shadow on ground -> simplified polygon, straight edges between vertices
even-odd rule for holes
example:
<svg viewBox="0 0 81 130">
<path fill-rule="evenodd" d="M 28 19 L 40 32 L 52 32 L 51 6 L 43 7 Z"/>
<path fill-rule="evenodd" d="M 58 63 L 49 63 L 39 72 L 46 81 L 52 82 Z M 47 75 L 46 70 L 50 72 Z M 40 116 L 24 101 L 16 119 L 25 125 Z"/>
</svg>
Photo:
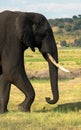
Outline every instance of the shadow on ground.
<svg viewBox="0 0 81 130">
<path fill-rule="evenodd" d="M 56 112 L 57 110 L 57 112 L 66 113 L 71 111 L 75 112 L 79 112 L 81 109 L 81 102 L 72 102 L 74 103 L 69 103 L 58 105 L 58 106 L 54 108 L 50 108 L 50 109 L 46 107 L 42 107 L 44 108 L 39 111 L 35 111 L 38 112 L 54 112 L 52 111 Z"/>
</svg>

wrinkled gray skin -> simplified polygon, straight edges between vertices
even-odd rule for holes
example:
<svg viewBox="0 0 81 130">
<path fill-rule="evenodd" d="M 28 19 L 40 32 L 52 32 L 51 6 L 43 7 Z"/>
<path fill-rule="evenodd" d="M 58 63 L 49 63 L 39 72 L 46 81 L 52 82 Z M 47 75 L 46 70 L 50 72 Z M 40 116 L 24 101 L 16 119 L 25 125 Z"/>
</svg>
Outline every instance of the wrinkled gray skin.
<svg viewBox="0 0 81 130">
<path fill-rule="evenodd" d="M 25 97 L 25 100 L 20 104 L 19 105 L 19 109 L 22 111 L 26 111 L 26 112 L 30 111 L 30 109 L 35 97 L 35 93 L 33 88 L 26 74 L 24 66 L 24 51 L 30 47 L 32 51 L 35 51 L 36 46 L 48 63 L 49 67 L 50 78 L 51 88 L 53 97 L 52 101 L 50 98 L 46 98 L 46 100 L 49 104 L 53 104 L 57 102 L 59 97 L 58 90 L 58 70 L 49 60 L 47 56 L 47 53 L 50 53 L 55 59 L 57 63 L 58 61 L 58 57 L 56 44 L 53 35 L 52 30 L 47 20 L 43 15 L 35 13 L 14 12 L 9 11 L 5 11 L 1 13 L 0 14 L 0 113 L 8 112 L 7 107 L 9 99 L 10 91 L 11 84 L 13 84 L 24 93 Z"/>
</svg>

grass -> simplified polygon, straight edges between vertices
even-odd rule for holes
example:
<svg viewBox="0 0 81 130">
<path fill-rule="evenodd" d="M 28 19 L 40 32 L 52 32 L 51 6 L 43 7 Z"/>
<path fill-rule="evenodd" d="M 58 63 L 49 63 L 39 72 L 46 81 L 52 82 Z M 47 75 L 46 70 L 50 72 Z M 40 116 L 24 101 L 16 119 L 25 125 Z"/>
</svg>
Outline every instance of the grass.
<svg viewBox="0 0 81 130">
<path fill-rule="evenodd" d="M 0 130 L 81 130 L 81 79 L 79 78 L 75 78 L 77 79 L 69 80 L 59 80 L 59 92 L 60 98 L 57 104 L 53 105 L 50 105 L 46 103 L 45 98 L 46 97 L 48 96 L 52 98 L 49 80 L 31 80 L 31 82 L 34 87 L 36 93 L 36 97 L 31 109 L 31 113 L 20 112 L 17 107 L 19 103 L 20 103 L 24 100 L 24 96 L 16 87 L 12 85 L 10 96 L 9 104 L 8 105 L 9 113 L 4 114 L 0 114 Z M 81 62 L 79 61 L 81 60 L 77 58 L 81 57 L 81 50 L 79 49 L 59 49 L 59 60 L 63 65 L 64 66 L 68 68 L 76 68 L 80 67 L 80 63 L 78 64 L 77 65 L 77 61 Z M 47 69 L 47 67 L 48 67 L 46 62 L 36 50 L 36 53 L 31 53 L 31 55 L 29 55 L 30 53 L 30 49 L 27 53 L 26 51 L 25 54 L 25 62 L 26 70 L 27 68 L 35 71 L 43 69 Z M 36 57 L 38 59 L 42 59 L 40 60 L 32 60 Z M 71 60 L 71 56 L 72 58 L 74 60 Z M 31 61 L 30 62 L 30 57 L 31 59 Z M 28 62 L 26 62 L 27 61 L 28 59 Z M 69 62 L 68 64 L 66 63 Z M 44 66 L 45 64 L 45 68 Z"/>
<path fill-rule="evenodd" d="M 59 61 L 62 66 L 63 64 L 63 66 L 68 68 L 69 70 L 69 68 L 73 69 L 76 68 L 80 68 L 81 64 L 81 48 L 60 48 L 58 49 Z M 37 49 L 35 53 L 29 50 L 25 52 L 25 62 L 26 70 L 35 71 L 45 70 L 48 69 L 48 64 L 47 63 L 42 56 L 38 51 Z"/>
<path fill-rule="evenodd" d="M 81 65 L 81 49 L 79 48 L 69 48 L 71 49 L 66 48 L 68 49 L 59 49 L 59 62 L 66 67 L 74 69 L 72 68 L 79 68 Z"/>
<path fill-rule="evenodd" d="M 51 96 L 51 94 L 49 80 L 31 80 L 32 83 L 34 87 L 36 93 L 36 97 L 34 102 L 32 106 L 31 113 L 25 113 L 21 112 L 17 109 L 17 105 L 24 99 L 24 95 L 14 86 L 12 86 L 11 93 L 11 95 L 8 107 L 9 109 L 9 113 L 0 115 L 0 130 L 27 130 L 25 129 L 32 130 L 54 130 L 76 130 L 80 130 L 81 128 L 81 99 L 81 86 L 80 79 L 78 79 L 76 80 L 78 81 L 74 80 L 59 81 L 59 87 L 60 97 L 59 102 L 55 105 L 50 105 L 46 103 L 44 97 L 49 96 Z M 76 85 L 75 82 L 75 81 L 76 81 Z"/>
</svg>

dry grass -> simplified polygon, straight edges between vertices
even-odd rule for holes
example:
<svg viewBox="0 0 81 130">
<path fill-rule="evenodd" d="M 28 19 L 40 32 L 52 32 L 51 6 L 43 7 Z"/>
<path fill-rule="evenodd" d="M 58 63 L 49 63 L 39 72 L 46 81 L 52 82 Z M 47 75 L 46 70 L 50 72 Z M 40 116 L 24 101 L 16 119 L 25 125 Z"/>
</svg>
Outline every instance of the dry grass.
<svg viewBox="0 0 81 130">
<path fill-rule="evenodd" d="M 31 82 L 33 85 L 36 93 L 36 97 L 34 102 L 32 106 L 31 113 L 24 113 L 19 111 L 17 107 L 17 105 L 23 101 L 24 99 L 24 95 L 14 86 L 12 86 L 10 97 L 10 100 L 8 105 L 9 113 L 5 114 L 0 114 L 0 130 L 43 130 L 81 130 L 81 80 L 80 78 L 76 78 L 72 80 L 63 80 L 59 81 L 59 90 L 60 98 L 57 104 L 53 105 L 46 104 L 45 97 L 50 96 L 52 99 L 49 80 L 31 80 Z M 81 50 L 79 49 L 66 49 L 66 51 L 64 50 L 59 50 L 59 57 L 60 61 L 63 65 L 64 66 L 69 68 L 80 67 L 80 62 L 81 61 L 77 59 L 79 58 L 81 54 Z M 25 62 L 26 68 L 33 70 L 35 67 L 36 71 L 38 68 L 36 68 L 37 64 L 39 64 L 39 69 L 46 69 L 44 66 L 45 61 L 42 59 L 38 61 L 39 60 L 32 61 L 35 57 L 39 59 L 41 58 L 41 55 L 36 51 L 37 52 L 30 55 L 29 56 L 29 58 L 27 58 L 27 55 L 30 53 L 30 49 L 28 53 L 26 52 L 25 55 Z M 31 57 L 31 61 L 27 62 L 26 61 L 29 60 L 30 60 Z M 69 64 L 67 64 L 67 61 L 69 61 Z M 77 61 L 79 61 L 78 65 L 77 63 L 76 60 Z M 33 65 L 31 66 L 30 64 L 32 63 Z M 73 62 L 74 60 L 75 58 L 75 62 Z M 72 61 L 71 59 L 72 56 Z M 41 64 L 42 61 L 42 66 Z"/>
<path fill-rule="evenodd" d="M 9 110 L 9 113 L 1 115 L 0 116 L 0 130 L 14 130 L 12 129 L 19 130 L 27 130 L 25 129 L 32 130 L 46 130 L 44 129 L 51 130 L 80 130 L 81 128 L 81 89 L 81 81 L 78 77 L 77 79 L 65 81 L 59 81 L 59 87 L 60 97 L 59 102 L 55 105 L 51 105 L 47 104 L 44 98 L 47 96 L 51 96 L 52 98 L 51 94 L 49 80 L 33 80 L 31 81 L 34 87 L 36 93 L 36 97 L 34 102 L 32 106 L 32 110 L 31 114 L 27 113 L 23 113 L 19 111 L 18 112 L 17 106 L 24 98 L 23 94 L 14 86 L 12 86 L 10 101 L 8 106 Z"/>
</svg>

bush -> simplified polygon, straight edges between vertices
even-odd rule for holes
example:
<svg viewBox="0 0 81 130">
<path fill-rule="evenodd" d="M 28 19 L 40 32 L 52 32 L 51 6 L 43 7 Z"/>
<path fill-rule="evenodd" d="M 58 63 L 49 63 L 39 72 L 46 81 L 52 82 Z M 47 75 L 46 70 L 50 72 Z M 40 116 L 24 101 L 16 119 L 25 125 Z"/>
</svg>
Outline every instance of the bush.
<svg viewBox="0 0 81 130">
<path fill-rule="evenodd" d="M 61 41 L 60 44 L 62 47 L 64 47 L 62 46 L 68 47 L 68 45 L 66 41 L 64 40 L 65 41 Z"/>
<path fill-rule="evenodd" d="M 68 32 L 72 30 L 72 29 L 71 25 L 65 25 L 65 30 Z"/>
<path fill-rule="evenodd" d="M 59 23 L 58 26 L 60 28 L 64 28 L 64 24 L 63 23 Z"/>
<path fill-rule="evenodd" d="M 77 47 L 81 47 L 81 38 L 79 39 L 75 39 L 73 45 L 73 46 Z"/>
</svg>

